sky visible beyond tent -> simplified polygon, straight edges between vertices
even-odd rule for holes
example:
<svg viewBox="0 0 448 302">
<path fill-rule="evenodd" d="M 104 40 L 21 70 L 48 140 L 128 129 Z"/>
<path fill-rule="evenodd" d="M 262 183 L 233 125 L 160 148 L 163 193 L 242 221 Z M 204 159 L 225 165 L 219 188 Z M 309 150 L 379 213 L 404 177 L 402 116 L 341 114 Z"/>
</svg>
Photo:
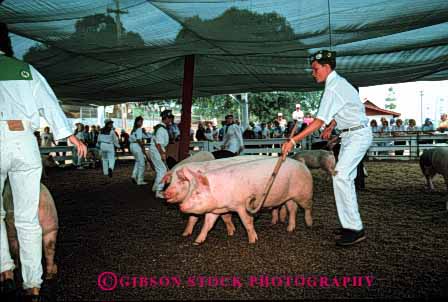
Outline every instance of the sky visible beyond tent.
<svg viewBox="0 0 448 302">
<path fill-rule="evenodd" d="M 366 87 L 360 87 L 360 93 L 361 99 L 367 98 L 379 107 L 384 108 L 386 104 L 385 100 L 388 96 L 388 90 L 390 86 L 394 88 L 397 108 L 392 110 L 401 113 L 400 118 L 405 119 L 413 118 L 420 124 L 421 114 L 420 116 L 422 102 L 423 113 L 422 115 L 423 119 L 430 118 L 437 124 L 440 118 L 440 113 L 448 113 L 448 80 L 443 81 L 432 81 L 412 82 L 388 85 L 382 85 Z M 423 97 L 420 96 L 420 91 L 423 91 Z"/>
</svg>

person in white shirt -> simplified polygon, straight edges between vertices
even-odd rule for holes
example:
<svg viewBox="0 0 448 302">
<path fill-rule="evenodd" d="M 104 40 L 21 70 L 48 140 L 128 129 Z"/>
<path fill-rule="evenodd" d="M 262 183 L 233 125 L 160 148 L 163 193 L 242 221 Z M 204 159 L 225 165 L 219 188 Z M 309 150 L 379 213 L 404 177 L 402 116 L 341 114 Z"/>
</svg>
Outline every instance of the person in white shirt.
<svg viewBox="0 0 448 302">
<path fill-rule="evenodd" d="M 143 123 L 143 117 L 138 115 L 135 119 L 132 131 L 131 132 L 129 140 L 130 142 L 130 150 L 133 155 L 135 159 L 135 162 L 131 178 L 132 182 L 138 185 L 144 185 L 148 184 L 144 180 L 145 162 L 146 154 L 144 143 L 144 139 L 147 138 L 145 134 L 142 129 Z"/>
<path fill-rule="evenodd" d="M 115 148 L 120 148 L 117 135 L 113 129 L 113 122 L 110 118 L 105 120 L 105 125 L 100 131 L 98 138 L 97 144 L 99 147 L 101 152 L 102 160 L 103 174 L 112 177 L 115 164 Z"/>
<path fill-rule="evenodd" d="M 225 117 L 226 123 L 224 127 L 224 135 L 223 139 L 222 150 L 212 152 L 216 159 L 228 157 L 237 156 L 240 152 L 244 150 L 244 144 L 242 134 L 239 126 L 233 122 L 233 115 L 230 114 Z"/>
<path fill-rule="evenodd" d="M 279 124 L 283 132 L 286 128 L 287 123 L 286 119 L 283 118 L 283 113 L 278 113 L 276 121 L 278 121 Z"/>
<path fill-rule="evenodd" d="M 297 121 L 297 129 L 301 129 L 304 119 L 304 113 L 301 109 L 301 105 L 300 104 L 296 104 L 296 110 L 292 113 L 292 117 L 294 121 Z"/>
<path fill-rule="evenodd" d="M 54 93 L 43 76 L 31 65 L 6 55 L 0 51 L 0 191 L 3 192 L 4 184 L 8 176 L 14 197 L 15 225 L 19 242 L 21 270 L 24 288 L 30 296 L 31 300 L 41 299 L 39 294 L 42 281 L 42 231 L 38 217 L 38 213 L 42 167 L 42 163 L 38 145 L 33 133 L 40 125 L 40 116 L 44 117 L 54 132 L 54 138 L 58 140 L 67 137 L 69 141 L 77 147 L 78 155 L 82 157 L 86 155 L 86 147 L 72 133 L 70 124 L 60 106 Z M 0 239 L 0 266 L 4 288 L 15 290 L 15 286 L 13 270 L 15 266 L 10 254 L 4 219 L 6 214 L 3 205 L 3 197 L 0 193 L 0 211 L 1 216 Z M 0 44 L 0 50 L 6 49 L 4 44 Z M 9 48 L 8 54 L 12 56 L 12 50 Z"/>
<path fill-rule="evenodd" d="M 167 157 L 166 152 L 166 148 L 169 143 L 169 135 L 167 129 L 168 126 L 170 126 L 174 119 L 174 115 L 173 115 L 171 110 L 164 110 L 161 114 L 161 123 L 155 126 L 153 136 L 151 141 L 149 150 L 150 158 L 154 166 L 156 174 L 155 180 L 152 189 L 155 194 L 156 198 L 164 198 L 163 194 L 164 184 L 160 182 L 165 175 L 167 171 L 166 161 Z"/>
<path fill-rule="evenodd" d="M 354 179 L 356 178 L 358 165 L 366 153 L 372 142 L 372 134 L 370 129 L 367 125 L 368 121 L 363 104 L 356 89 L 345 79 L 334 70 L 336 66 L 336 52 L 322 50 L 311 56 L 310 60 L 313 76 L 318 83 L 325 83 L 325 88 L 316 117 L 312 123 L 300 133 L 284 144 L 282 148 L 284 159 L 295 144 L 311 134 L 325 124 L 327 125 L 321 136 L 325 139 L 329 138 L 333 129 L 337 126 L 341 131 L 341 148 L 336 168 L 337 173 L 333 178 L 333 185 L 338 215 L 342 228 L 336 231 L 336 244 L 343 246 L 351 245 L 361 241 L 366 238 L 358 208 Z"/>
<path fill-rule="evenodd" d="M 41 136 L 42 141 L 41 146 L 44 147 L 51 147 L 53 143 L 55 145 L 56 145 L 53 134 L 50 132 L 50 128 L 49 127 L 45 127 L 44 129 L 44 133 Z"/>
</svg>

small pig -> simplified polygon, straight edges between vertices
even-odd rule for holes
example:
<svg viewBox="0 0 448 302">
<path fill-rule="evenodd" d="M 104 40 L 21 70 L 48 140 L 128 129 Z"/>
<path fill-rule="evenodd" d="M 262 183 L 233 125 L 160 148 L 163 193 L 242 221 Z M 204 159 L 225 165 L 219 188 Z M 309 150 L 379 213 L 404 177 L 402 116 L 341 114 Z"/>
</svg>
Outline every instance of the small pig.
<svg viewBox="0 0 448 302">
<path fill-rule="evenodd" d="M 179 180 L 175 172 L 181 168 L 186 166 L 195 171 L 200 171 L 204 172 L 208 170 L 218 169 L 233 164 L 265 158 L 267 157 L 254 155 L 252 156 L 243 156 L 198 162 L 192 161 L 193 156 L 179 163 L 164 176 L 162 182 L 170 184 L 164 193 L 167 202 L 172 203 L 179 203 L 183 201 L 187 194 L 187 190 L 186 183 Z M 194 215 L 190 215 L 186 226 L 181 236 L 190 236 L 192 233 L 195 225 L 198 221 L 199 217 Z M 235 229 L 235 227 L 232 221 L 232 215 L 230 214 L 223 214 L 221 218 L 222 218 L 226 226 L 227 232 L 229 236 L 233 236 Z M 210 158 L 207 155 L 208 151 L 198 155 L 194 158 L 197 160 Z M 195 244 L 200 244 L 196 239 Z"/>
<path fill-rule="evenodd" d="M 292 157 L 296 160 L 304 162 L 309 169 L 318 169 L 320 168 L 325 171 L 331 176 L 336 175 L 335 166 L 336 164 L 335 157 L 332 151 L 320 150 L 304 150 L 297 153 Z"/>
<path fill-rule="evenodd" d="M 231 212 L 237 212 L 248 233 L 249 243 L 255 243 L 258 238 L 253 225 L 253 217 L 248 213 L 252 200 L 260 200 L 265 188 L 277 162 L 277 157 L 240 163 L 205 172 L 199 172 L 192 170 L 187 166 L 175 171 L 178 177 L 184 184 L 187 194 L 179 207 L 182 212 L 194 214 L 207 214 L 203 229 L 195 242 L 204 242 L 208 232 L 213 226 L 220 214 Z M 308 226 L 312 226 L 312 205 L 313 183 L 311 174 L 306 166 L 301 162 L 288 158 L 283 163 L 281 168 L 277 175 L 270 192 L 263 207 L 270 208 L 278 207 L 286 203 L 290 213 L 288 231 L 293 231 L 295 227 L 295 217 L 298 204 L 305 209 L 305 221 Z"/>
<path fill-rule="evenodd" d="M 41 183 L 40 188 L 39 210 L 38 212 L 39 220 L 42 230 L 42 235 L 44 254 L 46 261 L 46 279 L 51 279 L 55 277 L 57 273 L 57 266 L 54 261 L 55 252 L 58 229 L 58 217 L 54 201 L 48 189 Z M 6 214 L 5 219 L 6 228 L 11 254 L 16 263 L 19 263 L 19 245 L 17 237 L 17 231 L 14 222 L 14 210 L 12 192 L 8 179 L 5 183 L 3 194 L 3 201 Z"/>
<path fill-rule="evenodd" d="M 444 178 L 448 191 L 448 147 L 438 147 L 436 148 L 424 150 L 420 158 L 420 166 L 423 174 L 426 178 L 427 182 L 427 189 L 434 190 L 432 179 L 437 173 L 441 174 Z"/>
</svg>

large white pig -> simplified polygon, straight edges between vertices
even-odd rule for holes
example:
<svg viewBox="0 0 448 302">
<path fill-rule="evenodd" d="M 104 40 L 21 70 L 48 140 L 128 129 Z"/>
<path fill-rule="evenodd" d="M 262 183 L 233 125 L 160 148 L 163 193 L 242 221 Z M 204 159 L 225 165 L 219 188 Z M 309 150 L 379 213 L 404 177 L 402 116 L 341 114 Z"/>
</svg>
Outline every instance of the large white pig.
<svg viewBox="0 0 448 302">
<path fill-rule="evenodd" d="M 58 227 L 58 217 L 54 201 L 50 193 L 45 185 L 41 184 L 40 189 L 40 195 L 38 216 L 42 231 L 42 235 L 44 254 L 46 262 L 46 279 L 51 279 L 57 275 L 57 266 L 54 260 Z M 18 263 L 19 255 L 19 245 L 17 237 L 17 231 L 15 227 L 13 199 L 11 188 L 8 179 L 5 183 L 3 194 L 3 198 L 4 208 L 6 213 L 5 220 L 6 227 L 11 254 L 14 260 Z"/>
<path fill-rule="evenodd" d="M 186 166 L 176 171 L 179 180 L 183 182 L 187 191 L 187 195 L 180 204 L 180 210 L 185 213 L 198 214 L 208 213 L 202 230 L 195 243 L 204 242 L 208 232 L 213 226 L 220 214 L 237 211 L 248 233 L 249 243 L 255 243 L 258 238 L 253 225 L 253 218 L 247 211 L 252 200 L 260 200 L 278 159 L 273 157 L 265 159 L 243 162 L 218 169 L 201 172 L 193 171 Z M 295 227 L 295 215 L 298 204 L 305 209 L 305 221 L 308 226 L 312 226 L 312 205 L 313 185 L 311 173 L 302 162 L 287 158 L 284 162 L 279 172 L 263 207 L 270 208 L 277 207 L 286 204 L 290 213 L 290 219 L 287 231 L 293 231 Z"/>
<path fill-rule="evenodd" d="M 420 165 L 422 172 L 426 178 L 427 182 L 427 189 L 434 190 L 432 179 L 437 173 L 441 174 L 444 178 L 448 191 L 448 147 L 436 147 L 436 148 L 425 150 L 420 157 Z"/>
<path fill-rule="evenodd" d="M 215 160 L 210 160 L 210 156 L 204 151 L 188 158 L 182 161 L 175 166 L 166 174 L 162 180 L 162 182 L 170 184 L 164 192 L 164 196 L 167 202 L 172 203 L 181 203 L 187 195 L 188 189 L 187 184 L 183 181 L 179 181 L 176 171 L 183 167 L 187 167 L 193 171 L 199 172 L 204 172 L 210 170 L 217 169 L 234 164 L 267 158 L 270 157 L 256 155 L 248 156 L 240 156 Z M 190 215 L 186 226 L 181 236 L 188 236 L 192 235 L 194 227 L 198 221 L 199 217 L 195 215 Z M 226 226 L 228 236 L 233 236 L 235 231 L 235 227 L 232 221 L 232 215 L 229 213 L 221 216 Z M 194 244 L 198 244 L 202 243 L 196 240 Z M 211 152 L 210 155 L 214 158 Z"/>
</svg>

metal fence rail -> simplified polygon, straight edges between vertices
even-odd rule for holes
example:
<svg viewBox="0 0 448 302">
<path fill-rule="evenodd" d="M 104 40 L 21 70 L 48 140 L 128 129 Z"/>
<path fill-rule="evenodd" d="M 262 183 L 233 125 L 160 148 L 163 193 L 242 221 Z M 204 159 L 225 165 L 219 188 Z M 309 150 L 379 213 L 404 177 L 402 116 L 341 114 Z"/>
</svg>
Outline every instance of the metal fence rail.
<svg viewBox="0 0 448 302">
<path fill-rule="evenodd" d="M 448 147 L 448 134 L 407 134 L 403 133 L 403 135 L 397 136 L 374 136 L 373 142 L 367 153 L 368 159 L 416 160 L 425 149 L 429 149 L 437 147 Z M 244 140 L 245 149 L 241 154 L 273 154 L 281 152 L 281 145 L 287 140 L 284 138 L 277 138 L 273 139 L 248 139 Z M 53 157 L 57 161 L 72 160 L 75 153 L 74 146 L 56 146 L 54 147 L 44 147 L 40 148 L 41 155 L 56 154 L 64 152 L 64 156 L 57 155 Z M 195 141 L 190 144 L 192 154 L 199 151 L 207 151 L 212 152 L 221 149 L 222 142 L 214 141 Z M 295 147 L 303 150 L 310 149 L 313 142 L 320 141 L 317 139 L 308 137 Z M 120 151 L 116 153 L 118 158 L 131 155 Z M 93 148 L 88 148 L 89 151 L 96 151 L 99 149 Z M 403 155 L 399 155 L 400 151 L 402 151 Z"/>
</svg>

